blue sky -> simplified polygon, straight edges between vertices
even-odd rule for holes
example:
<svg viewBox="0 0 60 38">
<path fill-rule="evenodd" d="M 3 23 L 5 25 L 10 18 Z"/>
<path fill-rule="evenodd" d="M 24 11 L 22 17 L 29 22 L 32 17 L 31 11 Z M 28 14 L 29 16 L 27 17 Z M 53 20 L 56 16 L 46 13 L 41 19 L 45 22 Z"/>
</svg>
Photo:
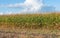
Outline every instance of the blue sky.
<svg viewBox="0 0 60 38">
<path fill-rule="evenodd" d="M 0 0 L 0 4 L 10 4 L 21 3 L 25 1 L 26 0 Z"/>
<path fill-rule="evenodd" d="M 20 12 L 18 13 L 23 12 L 32 11 L 30 12 L 34 11 L 37 11 L 41 9 L 43 5 L 44 7 L 44 5 L 47 6 L 51 6 L 55 7 L 56 12 L 57 11 L 60 11 L 60 0 L 0 0 L 0 14 L 6 14 L 4 13 L 8 14 L 12 13 L 16 13 Z"/>
<path fill-rule="evenodd" d="M 53 6 L 57 8 L 55 9 L 58 11 L 60 11 L 60 0 L 44 0 L 44 3 L 49 6 Z"/>
</svg>

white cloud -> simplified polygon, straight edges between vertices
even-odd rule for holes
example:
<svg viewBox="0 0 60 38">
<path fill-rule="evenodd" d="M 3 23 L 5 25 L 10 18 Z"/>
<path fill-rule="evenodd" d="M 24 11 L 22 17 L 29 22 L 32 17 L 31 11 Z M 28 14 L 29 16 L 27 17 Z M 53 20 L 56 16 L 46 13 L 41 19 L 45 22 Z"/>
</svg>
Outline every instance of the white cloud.
<svg viewBox="0 0 60 38">
<path fill-rule="evenodd" d="M 4 6 L 3 4 L 2 7 L 13 7 L 11 8 L 16 7 L 22 7 L 24 9 L 20 12 L 29 12 L 36 11 L 40 10 L 43 5 L 43 4 L 42 0 L 24 0 L 26 1 L 22 3 L 10 4 Z"/>
<path fill-rule="evenodd" d="M 8 15 L 13 13 L 11 12 L 0 12 L 0 15 L 4 15 L 8 14 Z"/>
<path fill-rule="evenodd" d="M 43 5 L 42 0 L 26 0 L 25 2 L 20 5 L 20 6 L 24 7 L 23 11 L 31 11 L 29 12 L 33 11 L 37 11 L 40 10 Z"/>
<path fill-rule="evenodd" d="M 41 9 L 42 5 L 43 5 L 42 0 L 40 0 L 40 2 L 37 0 L 27 0 L 22 4 L 27 8 L 23 10 L 25 11 L 29 10 L 27 11 L 36 11 L 40 9 Z"/>
<path fill-rule="evenodd" d="M 0 15 L 3 15 L 3 12 L 0 12 Z"/>
</svg>

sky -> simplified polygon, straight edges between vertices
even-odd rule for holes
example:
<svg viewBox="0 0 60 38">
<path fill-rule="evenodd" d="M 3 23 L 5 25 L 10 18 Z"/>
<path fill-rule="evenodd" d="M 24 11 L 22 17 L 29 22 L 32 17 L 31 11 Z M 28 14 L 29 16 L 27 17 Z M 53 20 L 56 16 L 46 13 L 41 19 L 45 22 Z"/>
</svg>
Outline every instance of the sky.
<svg viewBox="0 0 60 38">
<path fill-rule="evenodd" d="M 42 11 L 48 10 L 47 11 L 52 9 L 50 9 L 51 7 L 56 8 L 53 10 L 58 11 L 60 11 L 60 0 L 0 0 L 0 15 L 5 14 L 11 14 L 18 13 L 22 13 L 26 12 L 24 13 L 29 12 L 35 12 L 39 11 L 43 8 L 45 9 Z M 48 8 L 49 9 L 47 9 L 47 8 Z"/>
</svg>

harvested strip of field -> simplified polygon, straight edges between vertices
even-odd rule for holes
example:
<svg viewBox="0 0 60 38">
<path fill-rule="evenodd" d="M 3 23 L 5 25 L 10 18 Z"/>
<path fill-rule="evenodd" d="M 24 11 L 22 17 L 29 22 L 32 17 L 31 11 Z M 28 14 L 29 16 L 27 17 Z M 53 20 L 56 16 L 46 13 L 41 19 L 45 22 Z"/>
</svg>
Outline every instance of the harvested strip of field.
<svg viewBox="0 0 60 38">
<path fill-rule="evenodd" d="M 31 29 L 30 32 L 29 31 L 26 31 L 24 32 L 24 31 L 21 31 L 22 32 L 0 31 L 0 38 L 60 38 L 60 34 L 58 34 L 55 32 L 55 33 L 53 33 L 51 32 L 50 34 L 49 33 L 45 33 L 45 32 L 44 33 L 40 33 L 40 32 L 33 32 L 33 31 L 39 31 L 39 30 L 33 30 L 33 31 Z M 42 30 L 41 30 L 42 31 Z M 46 31 L 47 31 L 47 30 Z M 56 34 L 55 33 L 56 33 Z"/>
</svg>

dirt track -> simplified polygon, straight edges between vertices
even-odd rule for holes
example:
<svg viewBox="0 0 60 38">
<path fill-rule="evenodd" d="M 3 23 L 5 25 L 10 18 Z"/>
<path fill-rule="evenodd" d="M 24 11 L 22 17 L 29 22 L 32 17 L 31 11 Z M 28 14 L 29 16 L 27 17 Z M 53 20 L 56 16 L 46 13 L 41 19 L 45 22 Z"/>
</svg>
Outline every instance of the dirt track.
<svg viewBox="0 0 60 38">
<path fill-rule="evenodd" d="M 59 38 L 60 36 L 60 35 L 52 34 L 45 34 L 33 33 L 21 32 L 20 33 L 14 32 L 10 32 L 0 31 L 0 38 Z"/>
</svg>

